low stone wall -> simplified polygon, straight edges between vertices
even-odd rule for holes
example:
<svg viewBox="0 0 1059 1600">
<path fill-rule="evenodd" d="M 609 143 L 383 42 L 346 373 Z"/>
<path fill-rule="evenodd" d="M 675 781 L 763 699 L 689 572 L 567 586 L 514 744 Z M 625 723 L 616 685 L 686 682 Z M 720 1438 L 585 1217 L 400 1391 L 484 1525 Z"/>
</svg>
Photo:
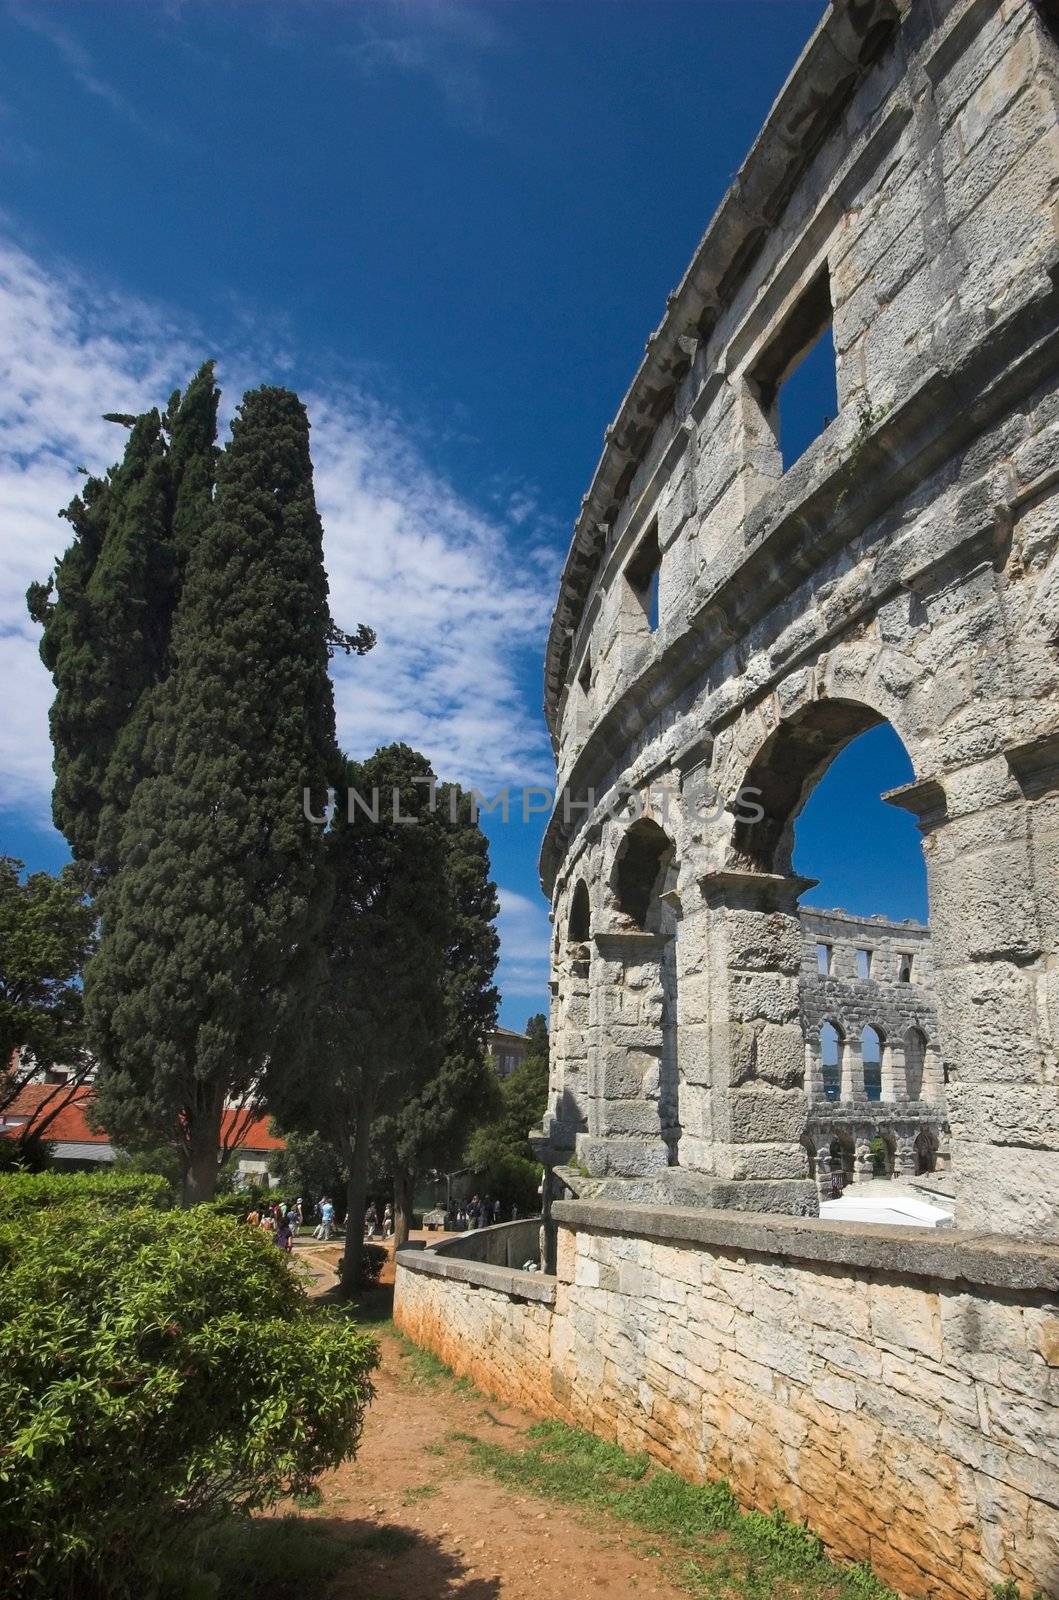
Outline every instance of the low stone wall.
<svg viewBox="0 0 1059 1600">
<path fill-rule="evenodd" d="M 430 1247 L 436 1255 L 484 1262 L 493 1265 L 521 1269 L 528 1260 L 539 1263 L 541 1218 L 538 1216 L 471 1230 L 440 1242 Z"/>
<path fill-rule="evenodd" d="M 1011 1577 L 1026 1588 L 1059 1595 L 1059 1247 L 1021 1244 L 1009 1239 L 672 1208 L 635 1210 L 581 1201 L 555 1205 L 559 1242 L 556 1279 L 418 1252 L 399 1256 L 394 1321 L 409 1336 L 496 1396 L 569 1421 L 651 1456 L 692 1479 L 726 1476 L 742 1503 L 805 1518 L 837 1556 L 870 1562 L 881 1578 L 909 1596 L 984 1600 L 993 1584 Z"/>
</svg>

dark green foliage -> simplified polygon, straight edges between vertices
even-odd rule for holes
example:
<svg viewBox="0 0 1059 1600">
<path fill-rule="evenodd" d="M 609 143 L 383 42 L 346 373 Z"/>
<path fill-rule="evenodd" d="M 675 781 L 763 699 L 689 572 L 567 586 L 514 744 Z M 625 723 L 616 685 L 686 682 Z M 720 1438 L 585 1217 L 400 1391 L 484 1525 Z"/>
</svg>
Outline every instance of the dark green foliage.
<svg viewBox="0 0 1059 1600">
<path fill-rule="evenodd" d="M 151 696 L 150 764 L 131 797 L 119 844 L 120 870 L 102 896 L 102 943 L 85 981 L 88 1012 L 102 1065 L 97 1109 L 104 1125 L 122 1144 L 155 1143 L 165 1130 L 183 1138 L 190 1198 L 208 1197 L 215 1189 L 220 1121 L 226 1094 L 240 1099 L 253 1090 L 268 1059 L 276 1073 L 298 1070 L 306 995 L 321 977 L 318 938 L 331 896 L 322 831 L 303 814 L 303 791 L 318 813 L 335 763 L 333 708 L 327 665 L 330 620 L 304 407 L 290 391 L 267 388 L 246 395 L 219 467 L 216 499 L 202 532 L 189 548 L 183 589 L 171 639 L 171 671 Z"/>
<path fill-rule="evenodd" d="M 94 915 L 85 896 L 85 872 L 71 865 L 55 877 L 39 872 L 22 879 L 22 862 L 4 855 L 0 860 L 0 1111 L 11 1102 L 37 1069 L 61 1064 L 75 1079 L 86 1072 L 89 1062 L 84 1042 L 81 974 L 94 942 Z M 38 1121 L 26 1129 L 26 1138 L 45 1131 Z M 57 1093 L 54 1104 L 56 1111 L 65 1099 Z M 16 1051 L 24 1054 L 20 1061 L 12 1060 Z"/>
<path fill-rule="evenodd" d="M 315 1202 L 328 1195 L 334 1198 L 344 1193 L 348 1175 L 346 1168 L 339 1160 L 333 1145 L 314 1132 L 284 1131 L 285 1148 L 271 1152 L 268 1159 L 269 1172 L 278 1182 L 284 1193 L 291 1197 L 301 1196 L 306 1203 Z"/>
<path fill-rule="evenodd" d="M 54 819 L 76 855 L 102 872 L 114 870 L 119 818 L 142 771 L 148 726 L 144 697 L 165 675 L 183 565 L 202 532 L 211 509 L 218 394 L 209 362 L 192 381 L 183 399 L 174 394 L 164 421 L 155 410 L 132 420 L 123 460 L 102 479 L 91 478 L 62 514 L 72 527 L 74 537 L 47 583 L 33 585 L 27 596 L 30 614 L 44 626 L 40 652 L 57 685 L 50 718 L 55 757 Z"/>
<path fill-rule="evenodd" d="M 391 745 L 362 763 L 348 763 L 341 791 L 364 799 L 339 810 L 327 835 L 327 852 L 336 892 L 326 931 L 327 978 L 316 992 L 312 1013 L 311 1068 L 297 1082 L 288 1074 L 267 1089 L 282 1124 L 314 1130 L 330 1144 L 348 1173 L 347 1208 L 353 1222 L 348 1231 L 343 1286 L 352 1290 L 358 1283 L 368 1175 L 369 1139 L 375 1117 L 383 1107 L 398 1104 L 421 1089 L 434 1064 L 436 1042 L 444 1027 L 444 962 L 449 926 L 444 837 L 430 809 L 429 763 L 406 745 Z"/>
<path fill-rule="evenodd" d="M 486 1053 L 487 1036 L 495 1026 L 498 995 L 492 981 L 500 951 L 495 922 L 500 906 L 490 872 L 488 842 L 475 817 L 471 799 L 455 786 L 440 786 L 431 824 L 443 832 L 448 921 L 443 974 L 444 1024 L 437 1038 L 429 1042 L 433 1069 L 420 1087 L 400 1101 L 387 1103 L 375 1126 L 374 1142 L 394 1179 L 398 1244 L 405 1239 L 415 1178 L 431 1168 L 443 1169 L 457 1165 L 468 1127 L 489 1103 L 491 1071 Z"/>
<path fill-rule="evenodd" d="M 476 1170 L 476 1184 L 479 1190 L 500 1198 L 504 1208 L 515 1202 L 522 1211 L 537 1209 L 541 1169 L 534 1158 L 528 1139 L 529 1129 L 540 1125 L 547 1103 L 549 1068 L 547 1054 L 529 1053 L 496 1089 L 492 1116 L 472 1134 L 468 1147 L 467 1160 Z"/>
<path fill-rule="evenodd" d="M 50 1171 L 37 1174 L 0 1174 L 0 1219 L 9 1222 L 41 1210 L 72 1205 L 100 1207 L 109 1214 L 134 1208 L 168 1209 L 172 1201 L 171 1191 L 163 1176 L 102 1171 L 94 1173 L 63 1173 Z"/>
<path fill-rule="evenodd" d="M 0 1498 L 7 1594 L 77 1600 L 150 1594 L 183 1571 L 198 1531 L 217 1518 L 267 1505 L 283 1495 L 306 1492 L 319 1473 L 354 1453 L 378 1351 L 352 1323 L 312 1306 L 290 1273 L 285 1257 L 265 1236 L 209 1214 L 135 1209 L 116 1216 L 97 1204 L 68 1204 L 0 1223 Z"/>
<path fill-rule="evenodd" d="M 0 1173 L 39 1173 L 47 1170 L 51 1165 L 54 1153 L 54 1145 L 36 1133 L 20 1130 L 19 1137 L 0 1138 Z"/>
</svg>

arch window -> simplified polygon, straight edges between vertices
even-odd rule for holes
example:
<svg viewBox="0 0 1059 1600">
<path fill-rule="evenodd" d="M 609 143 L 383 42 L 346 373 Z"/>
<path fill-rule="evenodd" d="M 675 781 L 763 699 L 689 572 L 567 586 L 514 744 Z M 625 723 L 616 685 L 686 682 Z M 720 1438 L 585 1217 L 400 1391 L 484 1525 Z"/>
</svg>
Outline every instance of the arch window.
<svg viewBox="0 0 1059 1600">
<path fill-rule="evenodd" d="M 927 1039 L 919 1028 L 912 1026 L 905 1035 L 904 1045 L 907 1091 L 908 1099 L 913 1100 L 922 1100 L 927 1047 Z"/>
<path fill-rule="evenodd" d="M 820 1028 L 820 1056 L 824 1098 L 830 1101 L 838 1101 L 841 1093 L 841 1057 L 844 1040 L 842 1034 L 835 1024 L 826 1020 Z"/>
<path fill-rule="evenodd" d="M 883 1042 L 881 1032 L 871 1024 L 862 1029 L 861 1044 L 865 1097 L 870 1101 L 879 1101 L 882 1097 L 882 1058 Z"/>
<path fill-rule="evenodd" d="M 568 942 L 582 944 L 588 941 L 590 934 L 590 907 L 587 886 L 584 879 L 579 879 L 574 889 L 571 899 L 567 931 Z"/>
<path fill-rule="evenodd" d="M 915 1170 L 917 1176 L 928 1174 L 935 1170 L 937 1159 L 937 1143 L 932 1133 L 923 1128 L 916 1137 L 914 1145 L 915 1161 Z"/>
<path fill-rule="evenodd" d="M 630 827 L 620 847 L 615 866 L 614 887 L 619 909 L 639 928 L 646 929 L 653 902 L 661 891 L 666 870 L 672 857 L 673 844 L 661 827 L 650 818 L 641 818 Z"/>
</svg>

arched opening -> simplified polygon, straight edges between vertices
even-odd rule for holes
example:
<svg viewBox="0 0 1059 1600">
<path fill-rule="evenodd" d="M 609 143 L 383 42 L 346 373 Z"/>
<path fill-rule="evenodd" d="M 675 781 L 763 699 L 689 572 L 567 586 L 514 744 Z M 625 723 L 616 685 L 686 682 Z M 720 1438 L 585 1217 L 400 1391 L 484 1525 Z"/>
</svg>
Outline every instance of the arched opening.
<svg viewBox="0 0 1059 1600">
<path fill-rule="evenodd" d="M 929 1129 L 922 1129 L 916 1137 L 914 1144 L 915 1164 L 915 1175 L 919 1176 L 931 1173 L 935 1170 L 937 1163 L 938 1146 L 936 1136 Z"/>
<path fill-rule="evenodd" d="M 584 879 L 579 879 L 574 889 L 571 899 L 567 930 L 567 941 L 572 944 L 585 944 L 590 938 L 590 906 L 587 886 Z"/>
<path fill-rule="evenodd" d="M 820 1051 L 821 1071 L 824 1098 L 829 1101 L 838 1101 L 841 1094 L 842 1053 L 845 1041 L 841 1031 L 831 1020 L 825 1020 L 820 1029 Z"/>
<path fill-rule="evenodd" d="M 907 1096 L 909 1100 L 918 1101 L 923 1098 L 924 1074 L 928 1042 L 922 1030 L 915 1026 L 907 1030 L 904 1039 L 904 1050 Z"/>
<path fill-rule="evenodd" d="M 746 775 L 741 793 L 748 804 L 739 806 L 741 816 L 734 826 L 732 840 L 734 865 L 761 872 L 790 873 L 795 847 L 795 825 L 812 791 L 840 752 L 860 735 L 884 722 L 880 714 L 862 703 L 843 700 L 819 700 L 781 722 L 762 747 Z M 895 783 L 908 782 L 908 776 L 900 776 Z"/>
<path fill-rule="evenodd" d="M 659 931 L 659 917 L 658 898 L 664 886 L 666 872 L 672 860 L 674 847 L 668 836 L 656 822 L 646 817 L 638 820 L 629 827 L 617 852 L 613 878 L 613 887 L 618 909 L 640 930 Z"/>
<path fill-rule="evenodd" d="M 843 1188 L 853 1181 L 855 1167 L 855 1150 L 852 1140 L 845 1137 L 836 1137 L 831 1141 L 830 1148 L 832 1175 L 839 1178 L 838 1188 Z"/>
<path fill-rule="evenodd" d="M 865 1097 L 870 1101 L 879 1101 L 882 1097 L 882 1071 L 883 1039 L 878 1029 L 872 1025 L 866 1025 L 861 1032 L 861 1050 Z"/>
<path fill-rule="evenodd" d="M 888 1179 L 894 1176 L 897 1156 L 896 1141 L 892 1134 L 885 1132 L 872 1139 L 870 1146 L 872 1154 L 874 1176 Z"/>
</svg>

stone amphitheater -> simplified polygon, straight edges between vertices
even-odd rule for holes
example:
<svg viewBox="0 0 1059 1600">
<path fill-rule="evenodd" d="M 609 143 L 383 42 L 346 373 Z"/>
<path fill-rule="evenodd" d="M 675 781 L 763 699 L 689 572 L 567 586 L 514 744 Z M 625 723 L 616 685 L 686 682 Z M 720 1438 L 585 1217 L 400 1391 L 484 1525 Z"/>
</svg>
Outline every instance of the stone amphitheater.
<svg viewBox="0 0 1059 1600">
<path fill-rule="evenodd" d="M 552 1083 L 537 1146 L 546 1171 L 543 1272 L 520 1272 L 531 1238 L 522 1223 L 399 1260 L 395 1313 L 400 1327 L 491 1390 L 644 1450 L 692 1478 L 726 1475 L 742 1502 L 805 1518 L 836 1554 L 865 1561 L 905 1595 L 982 1600 L 997 1583 L 1059 1595 L 1059 117 L 1059 23 L 1041 0 L 832 0 L 668 303 L 613 423 L 575 527 L 546 651 L 546 707 L 559 778 L 540 865 L 552 908 Z M 887 799 L 917 818 L 926 864 L 931 930 L 800 909 L 809 882 L 792 870 L 794 823 L 823 772 L 851 739 L 886 721 L 901 739 L 916 776 Z M 821 1197 L 867 1173 L 873 1149 L 902 1176 L 948 1168 L 955 1228 L 871 1228 L 819 1218 Z M 784 386 L 821 340 L 833 349 L 837 412 L 796 459 L 784 459 Z"/>
</svg>

